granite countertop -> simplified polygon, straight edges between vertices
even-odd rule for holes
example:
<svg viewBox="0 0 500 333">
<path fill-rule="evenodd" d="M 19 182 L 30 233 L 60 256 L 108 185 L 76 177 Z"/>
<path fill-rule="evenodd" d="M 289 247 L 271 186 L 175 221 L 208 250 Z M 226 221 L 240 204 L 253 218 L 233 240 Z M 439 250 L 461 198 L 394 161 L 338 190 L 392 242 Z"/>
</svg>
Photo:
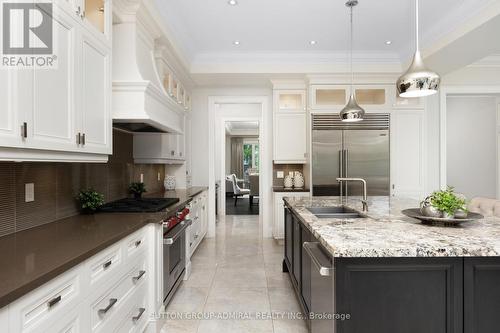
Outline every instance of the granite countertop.
<svg viewBox="0 0 500 333">
<path fill-rule="evenodd" d="M 98 213 L 90 215 L 78 215 L 12 234 L 0 238 L 0 297 L 0 308 L 10 303 L 101 251 L 150 223 L 159 223 L 189 201 L 196 195 L 207 189 L 206 187 L 194 187 L 190 189 L 170 191 L 149 194 L 148 197 L 176 197 L 181 200 L 161 213 Z"/>
<path fill-rule="evenodd" d="M 286 188 L 283 186 L 273 186 L 273 192 L 308 192 L 311 191 L 307 188 Z"/>
<path fill-rule="evenodd" d="M 500 256 L 500 218 L 490 217 L 477 221 L 464 223 L 460 226 L 450 227 L 424 225 L 417 220 L 405 216 L 400 212 L 404 209 L 418 207 L 418 201 L 409 199 L 398 199 L 391 197 L 370 197 L 367 218 L 349 219 L 318 218 L 306 209 L 306 207 L 323 207 L 340 205 L 339 197 L 313 197 L 309 198 L 285 198 L 287 205 L 298 215 L 301 220 L 313 233 L 330 253 L 335 257 L 439 257 L 454 256 L 458 257 L 467 256 Z M 351 198 L 346 205 L 361 212 L 362 206 L 359 199 Z"/>
</svg>

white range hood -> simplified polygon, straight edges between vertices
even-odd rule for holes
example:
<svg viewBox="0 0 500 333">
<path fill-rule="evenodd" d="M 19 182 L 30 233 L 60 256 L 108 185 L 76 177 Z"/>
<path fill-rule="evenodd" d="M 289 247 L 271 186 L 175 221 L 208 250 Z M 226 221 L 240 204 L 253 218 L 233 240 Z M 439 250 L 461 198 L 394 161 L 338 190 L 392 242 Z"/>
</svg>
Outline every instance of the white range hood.
<svg viewBox="0 0 500 333">
<path fill-rule="evenodd" d="M 156 65 L 155 54 L 155 41 L 163 35 L 142 2 L 135 0 L 118 0 L 114 2 L 115 8 L 115 21 L 113 25 L 113 50 L 112 77 L 113 81 L 112 104 L 113 122 L 115 127 L 134 132 L 165 132 L 183 134 L 183 108 L 168 96 L 161 82 Z"/>
</svg>

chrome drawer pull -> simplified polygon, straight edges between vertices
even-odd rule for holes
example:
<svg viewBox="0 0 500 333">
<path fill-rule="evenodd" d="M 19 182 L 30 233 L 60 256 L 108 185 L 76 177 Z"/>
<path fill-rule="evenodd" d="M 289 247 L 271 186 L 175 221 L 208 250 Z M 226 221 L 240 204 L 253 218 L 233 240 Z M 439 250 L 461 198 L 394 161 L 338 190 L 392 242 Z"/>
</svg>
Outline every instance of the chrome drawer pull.
<svg viewBox="0 0 500 333">
<path fill-rule="evenodd" d="M 110 265 L 111 267 L 112 261 L 113 260 L 111 260 L 107 261 L 107 262 L 103 264 L 103 269 L 107 269 Z"/>
<path fill-rule="evenodd" d="M 52 299 L 47 302 L 47 306 L 50 308 L 57 304 L 62 299 L 61 295 L 58 296 Z"/>
<path fill-rule="evenodd" d="M 137 322 L 141 317 L 145 311 L 147 309 L 143 308 L 139 308 L 139 314 L 136 316 L 132 317 L 132 320 L 135 322 Z"/>
<path fill-rule="evenodd" d="M 138 247 L 142 242 L 143 241 L 139 240 L 135 242 L 135 247 Z"/>
<path fill-rule="evenodd" d="M 142 278 L 142 277 L 146 272 L 145 270 L 141 270 L 141 272 L 140 270 L 138 276 L 132 278 L 134 282 L 137 282 L 138 280 Z"/>
<path fill-rule="evenodd" d="M 111 298 L 107 307 L 103 309 L 99 309 L 98 312 L 99 315 L 104 315 L 114 306 L 117 301 L 117 299 L 115 298 Z"/>
</svg>

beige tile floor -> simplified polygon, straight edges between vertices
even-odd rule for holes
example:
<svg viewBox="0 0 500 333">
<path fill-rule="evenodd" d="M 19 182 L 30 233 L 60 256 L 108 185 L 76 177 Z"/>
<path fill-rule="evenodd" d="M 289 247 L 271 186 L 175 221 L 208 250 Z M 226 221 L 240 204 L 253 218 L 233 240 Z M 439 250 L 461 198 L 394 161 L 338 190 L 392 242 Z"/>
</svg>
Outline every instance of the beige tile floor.
<svg viewBox="0 0 500 333">
<path fill-rule="evenodd" d="M 191 313 L 222 316 L 231 313 L 240 313 L 247 318 L 222 318 L 200 319 L 184 318 L 168 319 L 161 329 L 161 333 L 224 333 L 228 332 L 235 333 L 307 333 L 306 323 L 299 319 L 289 319 L 288 313 L 298 313 L 300 309 L 288 276 L 281 272 L 283 245 L 272 239 L 262 239 L 258 216 L 228 216 L 217 223 L 216 239 L 205 239 L 201 244 L 192 258 L 192 273 L 189 280 L 183 282 L 165 311 L 186 316 Z M 267 315 L 276 314 L 275 318 L 256 318 L 260 313 Z"/>
</svg>

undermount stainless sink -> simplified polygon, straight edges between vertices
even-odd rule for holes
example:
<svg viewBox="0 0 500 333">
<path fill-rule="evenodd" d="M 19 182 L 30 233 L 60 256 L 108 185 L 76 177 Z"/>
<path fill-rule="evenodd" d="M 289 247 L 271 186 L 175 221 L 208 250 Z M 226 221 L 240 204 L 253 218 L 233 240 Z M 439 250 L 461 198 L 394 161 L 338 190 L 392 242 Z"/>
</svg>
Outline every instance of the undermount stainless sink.
<svg viewBox="0 0 500 333">
<path fill-rule="evenodd" d="M 355 210 L 345 206 L 335 206 L 333 207 L 309 207 L 306 209 L 319 218 L 362 218 L 367 217 Z"/>
</svg>

